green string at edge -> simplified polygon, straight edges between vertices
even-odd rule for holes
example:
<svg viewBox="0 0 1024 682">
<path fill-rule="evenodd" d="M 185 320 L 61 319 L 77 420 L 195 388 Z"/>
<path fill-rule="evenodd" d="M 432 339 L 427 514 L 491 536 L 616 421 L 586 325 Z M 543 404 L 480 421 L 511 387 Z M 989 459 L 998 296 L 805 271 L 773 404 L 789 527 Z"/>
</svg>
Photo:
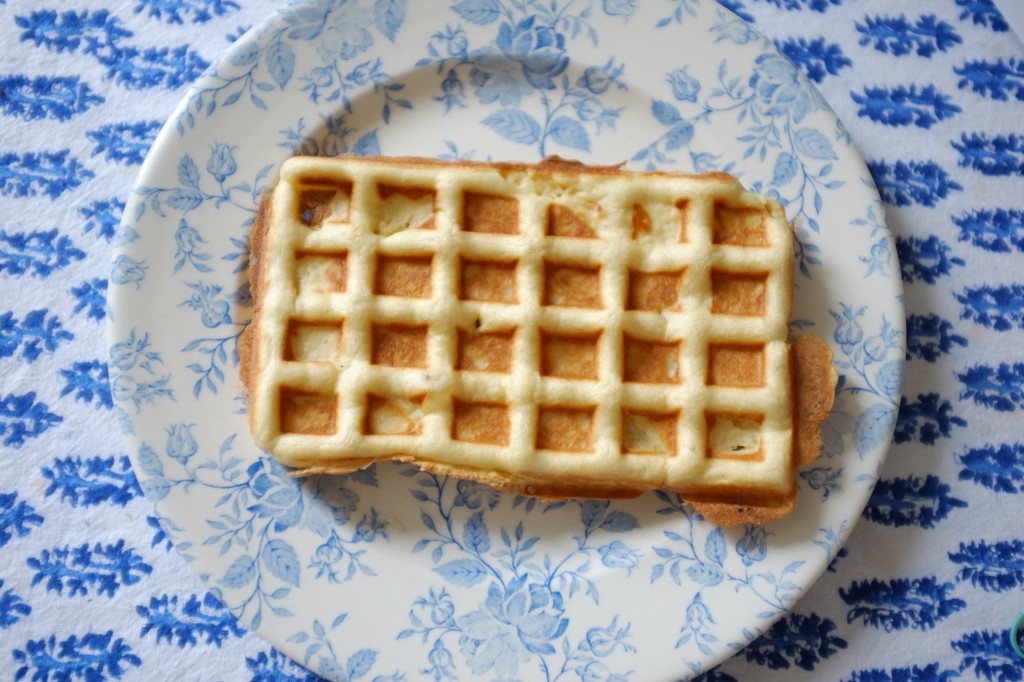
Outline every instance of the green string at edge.
<svg viewBox="0 0 1024 682">
<path fill-rule="evenodd" d="M 1024 650 L 1022 650 L 1019 640 L 1019 633 L 1022 625 L 1024 625 L 1024 612 L 1015 620 L 1010 632 L 1010 644 L 1016 654 L 1022 659 L 1024 659 Z"/>
</svg>

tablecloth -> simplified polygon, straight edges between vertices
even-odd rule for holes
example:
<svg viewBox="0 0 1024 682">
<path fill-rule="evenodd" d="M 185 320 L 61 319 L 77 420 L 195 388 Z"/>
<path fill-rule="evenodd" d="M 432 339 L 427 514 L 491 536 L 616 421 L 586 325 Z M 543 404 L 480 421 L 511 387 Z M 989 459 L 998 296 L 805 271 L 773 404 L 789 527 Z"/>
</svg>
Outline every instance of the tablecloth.
<svg viewBox="0 0 1024 682">
<path fill-rule="evenodd" d="M 905 291 L 908 351 L 903 396 L 893 446 L 862 518 L 839 556 L 788 617 L 703 680 L 1023 680 L 1024 664 L 1010 648 L 1010 627 L 1024 607 L 1024 421 L 1024 285 L 1021 274 L 1024 248 L 1024 48 L 990 0 L 941 0 L 925 3 L 878 0 L 720 0 L 770 38 L 816 85 L 846 125 L 873 174 L 895 233 Z M 137 170 L 156 134 L 189 85 L 233 41 L 279 6 L 267 0 L 75 0 L 71 2 L 0 0 L 0 525 L 0 680 L 318 680 L 239 624 L 177 555 L 160 528 L 128 462 L 113 412 L 104 333 L 107 288 L 118 223 Z M 386 664 L 407 680 L 421 679 L 422 670 L 399 661 Z M 667 14 L 685 9 L 686 0 L 660 0 Z M 635 0 L 604 1 L 625 14 Z"/>
</svg>

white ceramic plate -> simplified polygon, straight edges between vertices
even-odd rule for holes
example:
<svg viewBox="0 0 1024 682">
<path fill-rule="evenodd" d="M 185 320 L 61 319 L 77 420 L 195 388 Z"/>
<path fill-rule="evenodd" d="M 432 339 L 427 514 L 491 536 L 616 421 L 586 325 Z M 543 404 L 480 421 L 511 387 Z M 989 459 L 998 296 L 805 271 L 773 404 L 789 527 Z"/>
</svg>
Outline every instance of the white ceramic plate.
<svg viewBox="0 0 1024 682">
<path fill-rule="evenodd" d="M 679 0 L 668 14 L 664 3 L 489 0 L 459 0 L 448 7 L 402 0 L 310 0 L 292 6 L 243 37 L 193 88 L 156 141 L 130 200 L 111 277 L 110 377 L 138 477 L 177 549 L 240 620 L 277 647 L 330 680 L 405 674 L 407 679 L 669 680 L 702 672 L 740 649 L 791 608 L 835 556 L 862 510 L 887 450 L 899 400 L 904 352 L 901 282 L 891 234 L 869 175 L 841 125 L 814 90 L 762 37 L 712 0 Z M 825 426 L 826 453 L 802 473 L 796 513 L 769 526 L 721 529 L 704 521 L 669 494 L 649 494 L 631 502 L 542 504 L 392 464 L 348 476 L 294 480 L 250 442 L 237 373 L 236 341 L 251 314 L 244 276 L 246 237 L 261 192 L 273 185 L 280 162 L 297 152 L 375 154 L 534 160 L 552 153 L 603 164 L 628 160 L 633 169 L 730 170 L 756 191 L 778 196 L 797 225 L 799 262 L 794 325 L 830 340 L 842 379 L 836 410 Z"/>
</svg>

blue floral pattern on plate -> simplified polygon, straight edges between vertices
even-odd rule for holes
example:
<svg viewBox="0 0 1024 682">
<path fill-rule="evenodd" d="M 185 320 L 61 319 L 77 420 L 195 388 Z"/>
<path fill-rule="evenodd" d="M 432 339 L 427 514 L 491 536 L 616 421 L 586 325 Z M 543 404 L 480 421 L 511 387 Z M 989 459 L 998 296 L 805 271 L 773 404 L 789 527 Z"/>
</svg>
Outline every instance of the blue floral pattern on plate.
<svg viewBox="0 0 1024 682">
<path fill-rule="evenodd" d="M 900 270 L 878 193 L 841 124 L 799 72 L 747 24 L 711 0 L 681 0 L 670 15 L 628 0 L 602 2 L 457 0 L 442 11 L 402 0 L 305 0 L 246 34 L 195 85 L 158 136 L 121 221 L 110 281 L 109 381 L 139 483 L 154 505 L 163 531 L 230 611 L 286 653 L 328 679 L 419 679 L 664 680 L 700 674 L 771 628 L 836 556 L 871 494 L 896 421 L 906 343 Z M 690 171 L 724 169 L 784 203 L 796 229 L 798 270 L 793 327 L 829 340 L 841 375 L 835 411 L 824 427 L 825 449 L 821 459 L 801 473 L 798 509 L 791 517 L 764 527 L 718 528 L 671 495 L 659 491 L 631 501 L 541 503 L 399 465 L 381 465 L 348 476 L 296 479 L 252 445 L 238 386 L 238 337 L 251 317 L 246 238 L 261 194 L 273 184 L 279 164 L 292 153 L 421 155 L 454 158 L 537 160 L 550 153 L 638 168 Z M 639 51 L 627 41 L 631 29 L 642 30 L 652 45 Z M 69 391 L 89 386 L 72 378 Z"/>
</svg>

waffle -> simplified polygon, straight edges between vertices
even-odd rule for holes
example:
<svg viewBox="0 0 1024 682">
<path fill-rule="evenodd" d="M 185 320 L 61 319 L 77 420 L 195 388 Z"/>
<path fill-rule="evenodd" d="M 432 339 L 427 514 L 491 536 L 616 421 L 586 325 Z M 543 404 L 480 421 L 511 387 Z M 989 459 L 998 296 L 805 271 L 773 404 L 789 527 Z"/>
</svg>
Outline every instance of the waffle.
<svg viewBox="0 0 1024 682">
<path fill-rule="evenodd" d="M 760 522 L 787 514 L 794 504 L 796 467 L 818 454 L 818 425 L 830 409 L 835 382 L 828 347 L 815 337 L 787 338 L 792 295 L 792 235 L 780 205 L 747 191 L 732 176 L 638 173 L 551 158 L 537 164 L 445 162 L 424 159 L 296 157 L 285 162 L 278 186 L 262 205 L 251 239 L 254 319 L 239 345 L 243 379 L 249 391 L 249 420 L 256 443 L 299 474 L 350 472 L 380 460 L 396 460 L 539 497 L 627 498 L 655 488 L 673 490 L 719 523 Z"/>
</svg>

